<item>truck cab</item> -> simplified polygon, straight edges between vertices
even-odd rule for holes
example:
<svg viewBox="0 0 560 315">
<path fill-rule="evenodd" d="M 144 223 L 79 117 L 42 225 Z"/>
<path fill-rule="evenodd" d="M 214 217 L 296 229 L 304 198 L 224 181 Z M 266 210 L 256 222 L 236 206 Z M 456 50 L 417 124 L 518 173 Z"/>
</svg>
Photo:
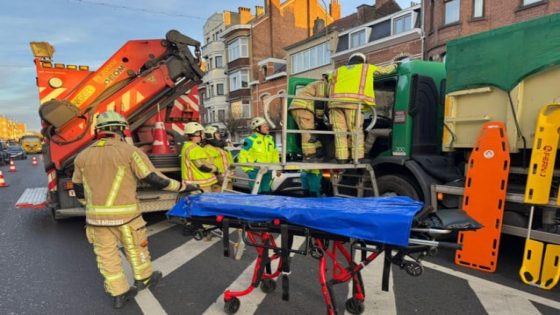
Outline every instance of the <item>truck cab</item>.
<svg viewBox="0 0 560 315">
<path fill-rule="evenodd" d="M 399 64 L 395 72 L 388 75 L 375 77 L 374 87 L 376 100 L 375 115 L 365 113 L 366 138 L 366 157 L 370 159 L 375 171 L 380 195 L 406 195 L 427 203 L 431 201 L 430 185 L 438 183 L 447 183 L 461 179 L 463 174 L 452 154 L 442 155 L 441 148 L 445 92 L 445 66 L 441 63 L 415 60 Z M 297 89 L 314 80 L 304 78 L 289 78 L 288 94 L 293 95 L 297 94 Z M 297 135 L 293 134 L 288 137 L 288 153 L 295 155 L 301 152 Z M 324 139 L 327 151 L 334 152 L 332 140 Z M 288 122 L 288 128 L 297 128 L 294 121 L 290 122 L 291 116 Z"/>
</svg>

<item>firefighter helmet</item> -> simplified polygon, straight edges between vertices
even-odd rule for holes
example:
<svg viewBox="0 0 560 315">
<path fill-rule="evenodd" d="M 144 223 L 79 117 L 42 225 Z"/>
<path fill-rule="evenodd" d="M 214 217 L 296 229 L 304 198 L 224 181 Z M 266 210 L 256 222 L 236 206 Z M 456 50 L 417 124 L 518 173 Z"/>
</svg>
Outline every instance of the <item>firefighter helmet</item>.
<svg viewBox="0 0 560 315">
<path fill-rule="evenodd" d="M 347 65 L 348 64 L 349 65 L 361 64 L 366 63 L 367 58 L 366 57 L 363 53 L 358 52 L 353 54 L 349 57 Z"/>
<path fill-rule="evenodd" d="M 219 130 L 217 127 L 211 125 L 207 125 L 204 130 L 205 136 L 207 139 L 214 139 L 215 137 L 215 133 L 220 131 Z"/>
<path fill-rule="evenodd" d="M 252 119 L 250 125 L 252 130 L 256 130 L 259 127 L 265 124 L 267 124 L 267 122 L 264 118 L 259 116 Z"/>
<path fill-rule="evenodd" d="M 199 131 L 204 131 L 204 129 L 202 125 L 196 122 L 190 122 L 185 125 L 184 133 L 188 135 L 190 135 L 194 134 Z"/>
<path fill-rule="evenodd" d="M 112 111 L 107 111 L 102 113 L 97 116 L 95 128 L 98 129 L 109 129 L 109 127 L 120 127 L 125 128 L 129 125 L 127 121 L 121 114 L 111 110 Z"/>
</svg>

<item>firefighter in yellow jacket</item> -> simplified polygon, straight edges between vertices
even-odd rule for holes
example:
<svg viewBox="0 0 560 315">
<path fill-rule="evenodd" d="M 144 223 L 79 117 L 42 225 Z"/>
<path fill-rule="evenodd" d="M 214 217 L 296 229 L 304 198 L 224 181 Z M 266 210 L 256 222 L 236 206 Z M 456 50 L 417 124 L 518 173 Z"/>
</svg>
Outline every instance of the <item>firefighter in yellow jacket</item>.
<svg viewBox="0 0 560 315">
<path fill-rule="evenodd" d="M 339 163 L 347 163 L 350 157 L 360 159 L 364 158 L 364 148 L 363 115 L 357 122 L 356 120 L 358 105 L 357 101 L 361 102 L 362 106 L 362 110 L 366 111 L 368 106 L 375 106 L 374 81 L 374 73 L 389 73 L 395 70 L 395 65 L 387 67 L 378 67 L 366 63 L 366 56 L 361 53 L 355 53 L 350 56 L 347 65 L 337 68 L 334 72 L 331 81 L 330 89 L 329 118 L 334 132 L 359 132 L 350 136 L 341 134 L 335 135 L 335 157 Z"/>
<path fill-rule="evenodd" d="M 279 163 L 279 152 L 276 148 L 273 138 L 269 133 L 269 125 L 263 117 L 255 117 L 250 121 L 251 128 L 254 132 L 252 135 L 244 139 L 243 147 L 240 151 L 238 159 L 239 163 Z M 262 178 L 258 193 L 271 193 L 272 172 L 268 171 Z M 250 167 L 243 167 L 242 169 L 247 173 L 250 179 L 254 179 L 257 177 L 258 169 Z M 249 183 L 251 190 L 253 187 L 255 182 L 251 181 Z"/>
<path fill-rule="evenodd" d="M 143 219 L 138 204 L 136 191 L 138 179 L 146 182 L 159 189 L 170 191 L 183 191 L 185 187 L 182 183 L 168 178 L 156 170 L 146 155 L 139 149 L 125 142 L 123 134 L 128 122 L 119 114 L 112 110 L 98 115 L 95 129 L 100 139 L 77 156 L 74 163 L 74 171 L 72 180 L 77 198 L 85 199 L 86 215 L 86 233 L 88 241 L 93 245 L 99 269 L 104 279 L 105 290 L 113 297 L 113 307 L 120 308 L 136 295 L 137 291 L 157 284 L 162 276 L 161 272 L 152 270 L 151 261 L 146 232 L 146 223 Z M 135 286 L 130 287 L 122 267 L 117 243 L 122 244 L 134 275 Z"/>
<path fill-rule="evenodd" d="M 204 149 L 210 158 L 213 163 L 218 169 L 218 183 L 212 187 L 212 191 L 221 191 L 221 187 L 224 177 L 229 170 L 230 165 L 234 162 L 232 156 L 230 152 L 224 149 L 226 143 L 221 137 L 219 130 L 215 126 L 207 125 L 204 131 L 205 135 L 204 144 Z"/>
<path fill-rule="evenodd" d="M 211 187 L 218 183 L 219 170 L 213 163 L 210 157 L 201 145 L 203 139 L 204 127 L 200 124 L 196 122 L 190 122 L 185 125 L 185 134 L 189 137 L 188 141 L 184 143 L 181 152 L 181 169 L 183 181 L 189 184 L 196 184 L 205 192 L 210 192 L 212 191 Z"/>
<path fill-rule="evenodd" d="M 294 119 L 300 130 L 314 130 L 316 126 L 315 119 L 323 119 L 325 107 L 324 102 L 297 98 L 298 96 L 307 97 L 328 97 L 328 77 L 326 74 L 323 79 L 309 84 L 298 93 L 291 103 L 289 109 L 290 113 Z M 308 133 L 301 133 L 301 146 L 304 157 L 304 162 L 318 162 L 317 151 L 322 149 L 322 143 L 317 139 L 316 135 Z"/>
</svg>

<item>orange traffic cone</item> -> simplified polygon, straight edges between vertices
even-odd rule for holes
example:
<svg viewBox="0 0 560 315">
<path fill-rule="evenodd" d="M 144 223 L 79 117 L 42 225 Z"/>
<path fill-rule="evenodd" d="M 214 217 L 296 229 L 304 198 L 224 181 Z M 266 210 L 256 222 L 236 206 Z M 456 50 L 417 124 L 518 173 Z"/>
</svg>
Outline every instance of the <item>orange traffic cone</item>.
<svg viewBox="0 0 560 315">
<path fill-rule="evenodd" d="M 9 169 L 10 172 L 16 172 L 16 166 L 13 160 L 10 160 L 10 164 Z"/>
<path fill-rule="evenodd" d="M 7 187 L 9 186 L 5 181 L 2 171 L 0 169 L 0 187 Z"/>
<path fill-rule="evenodd" d="M 33 156 L 32 159 L 32 164 L 33 166 L 37 166 L 38 164 L 37 158 Z"/>
<path fill-rule="evenodd" d="M 172 153 L 168 140 L 164 125 L 163 120 L 161 116 L 161 110 L 156 117 L 155 127 L 153 131 L 153 136 L 154 140 L 152 146 L 152 154 L 168 154 Z"/>
</svg>

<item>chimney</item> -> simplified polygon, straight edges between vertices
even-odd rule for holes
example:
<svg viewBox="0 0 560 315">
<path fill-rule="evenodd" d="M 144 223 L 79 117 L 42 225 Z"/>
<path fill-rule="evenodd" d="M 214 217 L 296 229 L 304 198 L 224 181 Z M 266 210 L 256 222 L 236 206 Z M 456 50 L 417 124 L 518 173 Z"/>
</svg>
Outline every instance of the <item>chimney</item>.
<svg viewBox="0 0 560 315">
<path fill-rule="evenodd" d="M 239 7 L 238 10 L 240 18 L 240 24 L 247 24 L 252 18 L 250 8 L 244 7 Z"/>
<path fill-rule="evenodd" d="M 365 23 L 369 21 L 374 19 L 375 11 L 376 6 L 372 6 L 364 4 L 363 4 L 357 7 L 357 16 L 359 21 L 363 23 Z"/>
<path fill-rule="evenodd" d="M 325 21 L 318 17 L 314 20 L 313 31 L 313 35 L 315 35 L 319 32 L 325 28 Z"/>
<path fill-rule="evenodd" d="M 337 20 L 340 19 L 341 15 L 341 9 L 340 4 L 338 0 L 331 0 L 329 7 L 329 13 L 333 20 Z"/>
<path fill-rule="evenodd" d="M 264 7 L 262 6 L 255 6 L 255 8 L 256 16 L 258 17 L 264 14 Z"/>
</svg>

